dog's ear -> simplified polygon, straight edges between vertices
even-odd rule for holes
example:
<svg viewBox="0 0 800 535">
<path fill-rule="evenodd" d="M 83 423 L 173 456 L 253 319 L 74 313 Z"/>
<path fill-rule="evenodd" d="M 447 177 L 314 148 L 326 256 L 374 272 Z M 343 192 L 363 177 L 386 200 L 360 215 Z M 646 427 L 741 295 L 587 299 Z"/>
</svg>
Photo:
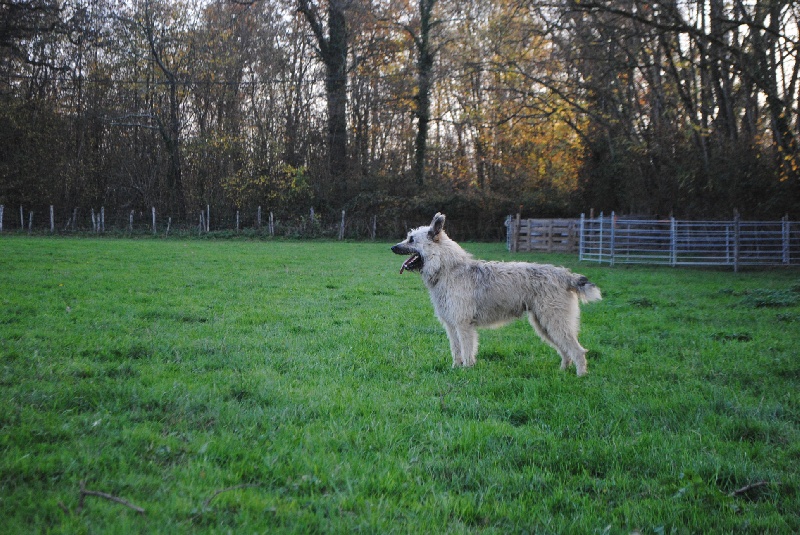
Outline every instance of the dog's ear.
<svg viewBox="0 0 800 535">
<path fill-rule="evenodd" d="M 442 231 L 445 220 L 445 215 L 437 212 L 433 218 L 430 226 L 429 235 L 430 239 L 434 240 L 437 239 L 441 231 Z"/>
</svg>

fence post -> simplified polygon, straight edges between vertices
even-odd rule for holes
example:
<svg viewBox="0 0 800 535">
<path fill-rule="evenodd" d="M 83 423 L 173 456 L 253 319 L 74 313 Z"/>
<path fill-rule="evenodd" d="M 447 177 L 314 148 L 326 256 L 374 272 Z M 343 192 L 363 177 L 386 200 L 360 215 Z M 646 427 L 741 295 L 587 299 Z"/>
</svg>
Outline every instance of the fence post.
<svg viewBox="0 0 800 535">
<path fill-rule="evenodd" d="M 238 209 L 236 212 L 235 228 L 237 233 L 239 232 L 240 228 L 240 223 L 239 225 L 240 219 L 240 212 Z"/>
<path fill-rule="evenodd" d="M 3 228 L 3 219 L 4 205 L 0 205 L 0 233 L 2 232 Z"/>
<path fill-rule="evenodd" d="M 602 263 L 603 259 L 603 238 L 604 216 L 601 210 L 598 220 L 599 220 L 599 243 L 598 247 L 599 257 L 599 262 Z"/>
<path fill-rule="evenodd" d="M 156 226 L 156 211 L 155 207 L 152 207 L 152 231 L 154 235 L 155 235 L 157 231 Z"/>
<path fill-rule="evenodd" d="M 24 218 L 24 212 L 23 207 L 24 206 L 20 205 L 20 227 L 23 231 L 25 227 Z"/>
<path fill-rule="evenodd" d="M 670 263 L 672 267 L 675 267 L 677 263 L 677 224 L 674 216 L 671 216 L 670 219 Z"/>
<path fill-rule="evenodd" d="M 261 214 L 262 216 L 262 211 L 261 206 L 258 206 L 257 213 L 257 228 L 261 230 L 262 224 L 262 219 Z"/>
<path fill-rule="evenodd" d="M 615 241 L 616 237 L 615 234 L 616 218 L 615 211 L 612 211 L 610 222 L 610 261 L 609 265 L 614 267 L 615 255 L 615 251 L 616 245 Z"/>
<path fill-rule="evenodd" d="M 28 233 L 28 234 L 30 235 L 32 231 L 32 227 L 34 211 L 29 211 Z"/>
<path fill-rule="evenodd" d="M 50 204 L 50 232 L 53 233 L 54 231 L 54 206 Z"/>
<path fill-rule="evenodd" d="M 132 209 L 129 215 L 129 231 L 131 234 L 133 230 L 134 210 L 133 211 Z"/>
<path fill-rule="evenodd" d="M 782 220 L 782 262 L 787 265 L 791 264 L 790 263 L 790 240 L 789 217 L 787 213 Z"/>
<path fill-rule="evenodd" d="M 105 232 L 104 217 L 104 206 L 101 206 L 100 214 L 100 218 L 101 232 L 103 233 Z"/>
<path fill-rule="evenodd" d="M 740 216 L 737 210 L 734 217 L 734 271 L 738 272 L 739 267 L 740 253 Z"/>
<path fill-rule="evenodd" d="M 97 228 L 98 226 L 96 221 L 95 212 L 93 208 L 91 208 L 91 213 L 90 211 L 92 226 L 92 232 L 95 233 L 97 232 Z"/>
<path fill-rule="evenodd" d="M 520 229 L 520 222 L 521 214 L 518 212 L 516 215 L 515 223 L 513 228 L 512 245 L 512 252 L 518 252 L 519 249 L 518 244 Z"/>
<path fill-rule="evenodd" d="M 270 211 L 269 216 L 269 233 L 271 237 L 274 237 L 274 216 L 272 211 Z"/>
<path fill-rule="evenodd" d="M 207 204 L 207 212 L 205 218 L 205 230 L 207 233 L 210 232 L 210 204 Z"/>
<path fill-rule="evenodd" d="M 373 215 L 372 222 L 371 239 L 374 241 L 376 238 L 377 215 Z M 0 224 L 0 231 L 1 229 L 1 222 Z"/>
<path fill-rule="evenodd" d="M 579 244 L 579 261 L 583 261 L 584 251 L 584 240 L 585 218 L 585 214 L 581 212 L 579 227 L 579 234 L 578 238 Z"/>
<path fill-rule="evenodd" d="M 345 223 L 345 210 L 342 210 L 341 223 L 340 222 L 339 238 L 340 242 L 344 237 Z"/>
</svg>

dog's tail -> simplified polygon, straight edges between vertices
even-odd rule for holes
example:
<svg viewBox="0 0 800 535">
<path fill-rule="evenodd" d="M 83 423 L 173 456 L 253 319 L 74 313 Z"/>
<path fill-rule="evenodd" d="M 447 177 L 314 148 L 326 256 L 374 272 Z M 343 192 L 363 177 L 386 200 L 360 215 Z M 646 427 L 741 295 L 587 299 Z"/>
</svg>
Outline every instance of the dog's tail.
<svg viewBox="0 0 800 535">
<path fill-rule="evenodd" d="M 585 303 L 602 300 L 602 296 L 599 288 L 589 281 L 587 277 L 580 275 L 575 275 L 573 281 L 573 289 L 577 294 L 581 302 Z"/>
</svg>

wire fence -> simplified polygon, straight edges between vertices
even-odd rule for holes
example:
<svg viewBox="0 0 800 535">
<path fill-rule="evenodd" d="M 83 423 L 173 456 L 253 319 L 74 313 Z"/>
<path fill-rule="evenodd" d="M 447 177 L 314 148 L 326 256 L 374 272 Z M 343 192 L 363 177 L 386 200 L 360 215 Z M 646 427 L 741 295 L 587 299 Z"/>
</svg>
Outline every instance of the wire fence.
<svg viewBox="0 0 800 535">
<path fill-rule="evenodd" d="M 645 220 L 618 218 L 613 212 L 610 217 L 586 218 L 583 214 L 580 219 L 579 259 L 610 264 L 655 264 L 674 266 L 729 266 L 736 270 L 745 266 L 800 265 L 800 222 L 789 221 L 788 216 L 779 221 L 742 221 L 738 216 L 730 221 L 688 221 L 671 218 L 662 220 Z"/>
<path fill-rule="evenodd" d="M 399 234 L 396 228 L 400 223 L 396 221 L 382 220 L 375 215 L 349 214 L 343 211 L 339 214 L 318 214 L 313 208 L 293 214 L 277 214 L 259 207 L 249 210 L 218 210 L 208 205 L 194 214 L 179 218 L 160 212 L 155 208 L 134 210 L 78 207 L 70 209 L 58 208 L 52 205 L 8 207 L 0 204 L 0 233 L 59 234 L 97 234 L 170 236 L 175 235 L 218 235 L 237 234 L 268 237 L 352 239 L 370 239 L 389 234 Z"/>
</svg>

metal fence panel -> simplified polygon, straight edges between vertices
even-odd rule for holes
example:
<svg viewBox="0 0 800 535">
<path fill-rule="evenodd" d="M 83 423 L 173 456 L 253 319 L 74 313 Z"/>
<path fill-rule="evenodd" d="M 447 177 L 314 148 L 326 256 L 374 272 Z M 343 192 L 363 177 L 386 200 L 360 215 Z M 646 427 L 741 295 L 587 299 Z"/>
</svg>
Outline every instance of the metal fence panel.
<svg viewBox="0 0 800 535">
<path fill-rule="evenodd" d="M 737 218 L 731 221 L 683 221 L 672 218 L 664 220 L 645 220 L 618 218 L 612 213 L 611 217 L 602 216 L 593 220 L 581 216 L 579 244 L 579 259 L 589 261 L 614 263 L 704 266 L 732 266 L 735 270 L 740 266 L 755 266 L 800 264 L 800 223 L 790 221 L 786 218 L 780 221 L 742 221 Z"/>
</svg>

